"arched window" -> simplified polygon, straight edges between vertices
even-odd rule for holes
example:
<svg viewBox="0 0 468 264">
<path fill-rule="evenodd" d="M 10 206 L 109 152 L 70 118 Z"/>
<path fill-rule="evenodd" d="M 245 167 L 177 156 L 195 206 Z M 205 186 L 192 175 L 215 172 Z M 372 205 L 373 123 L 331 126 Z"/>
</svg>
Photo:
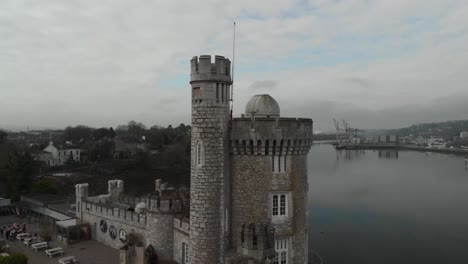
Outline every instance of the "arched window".
<svg viewBox="0 0 468 264">
<path fill-rule="evenodd" d="M 249 142 L 250 154 L 253 155 L 254 155 L 254 144 L 253 140 L 250 140 Z"/>
<path fill-rule="evenodd" d="M 198 142 L 196 146 L 196 162 L 197 166 L 202 166 L 203 162 L 203 147 L 201 142 Z"/>
</svg>

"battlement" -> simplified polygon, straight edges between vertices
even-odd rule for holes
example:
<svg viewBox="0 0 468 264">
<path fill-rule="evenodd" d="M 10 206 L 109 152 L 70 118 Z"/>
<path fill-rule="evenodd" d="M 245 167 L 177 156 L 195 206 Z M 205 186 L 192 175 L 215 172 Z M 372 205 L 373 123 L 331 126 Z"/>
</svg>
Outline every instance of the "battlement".
<svg viewBox="0 0 468 264">
<path fill-rule="evenodd" d="M 75 194 L 77 199 L 86 199 L 88 197 L 89 187 L 88 183 L 84 183 L 82 184 L 76 184 L 75 187 Z"/>
<path fill-rule="evenodd" d="M 84 201 L 82 207 L 83 205 L 83 213 L 87 213 L 106 218 L 110 218 L 116 221 L 123 222 L 121 223 L 130 224 L 142 228 L 146 227 L 147 218 L 146 214 L 141 214 L 131 211 L 120 208 L 114 207 L 108 204 L 102 204 L 89 201 Z"/>
<path fill-rule="evenodd" d="M 174 228 L 178 230 L 187 234 L 188 236 L 190 229 L 190 227 L 189 218 L 185 217 L 178 217 L 180 218 L 175 217 L 174 220 Z"/>
<path fill-rule="evenodd" d="M 279 156 L 286 155 L 306 155 L 310 149 L 312 142 L 312 133 L 313 123 L 311 119 L 281 118 L 276 117 L 274 118 L 235 118 L 232 123 L 231 146 L 231 153 L 235 155 L 275 155 Z"/>
<path fill-rule="evenodd" d="M 119 203 L 126 204 L 134 208 L 140 203 L 144 203 L 146 206 L 146 211 L 153 213 L 159 213 L 170 214 L 183 212 L 189 210 L 188 200 L 181 198 L 177 193 L 172 196 L 149 195 L 145 197 L 134 197 L 125 195 L 119 196 Z"/>
<path fill-rule="evenodd" d="M 222 81 L 230 83 L 232 82 L 231 77 L 231 63 L 229 59 L 222 56 L 216 55 L 214 58 L 214 63 L 212 63 L 212 59 L 211 55 L 201 55 L 200 57 L 194 56 L 191 60 L 191 82 L 202 81 L 208 81 L 213 80 Z"/>
</svg>

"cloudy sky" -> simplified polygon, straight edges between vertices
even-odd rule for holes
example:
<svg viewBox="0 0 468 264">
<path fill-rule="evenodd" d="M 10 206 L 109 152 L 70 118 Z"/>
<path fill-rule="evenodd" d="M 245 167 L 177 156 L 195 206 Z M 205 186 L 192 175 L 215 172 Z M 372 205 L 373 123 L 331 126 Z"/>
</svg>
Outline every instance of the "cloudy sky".
<svg viewBox="0 0 468 264">
<path fill-rule="evenodd" d="M 151 125 L 190 123 L 189 61 L 193 55 L 216 54 L 232 57 L 233 20 L 237 22 L 237 36 L 234 111 L 239 116 L 251 95 L 268 92 L 279 102 L 283 116 L 313 118 L 317 130 L 333 130 L 332 118 L 344 119 L 359 128 L 394 128 L 421 122 L 468 119 L 468 0 L 321 0 L 299 1 L 274 0 L 262 1 L 240 0 L 233 1 L 129 0 L 1 0 L 0 5 L 0 126 L 62 127 L 68 125 L 113 126 L 135 120 Z"/>
</svg>

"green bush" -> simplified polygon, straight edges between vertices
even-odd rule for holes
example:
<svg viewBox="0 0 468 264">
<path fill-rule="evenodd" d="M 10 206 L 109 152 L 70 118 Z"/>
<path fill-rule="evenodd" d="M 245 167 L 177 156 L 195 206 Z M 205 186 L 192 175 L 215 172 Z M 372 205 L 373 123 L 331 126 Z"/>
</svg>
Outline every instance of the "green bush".
<svg viewBox="0 0 468 264">
<path fill-rule="evenodd" d="M 4 257 L 0 257 L 0 264 L 26 264 L 28 263 L 28 259 L 24 254 L 16 253 L 18 254 L 13 254 L 9 256 Z"/>
</svg>

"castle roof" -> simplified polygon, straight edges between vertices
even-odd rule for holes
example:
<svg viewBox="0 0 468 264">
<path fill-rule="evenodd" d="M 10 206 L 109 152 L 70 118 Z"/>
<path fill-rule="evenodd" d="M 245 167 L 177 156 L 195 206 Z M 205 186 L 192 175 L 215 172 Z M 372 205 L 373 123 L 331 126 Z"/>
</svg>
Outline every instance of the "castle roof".
<svg viewBox="0 0 468 264">
<path fill-rule="evenodd" d="M 267 94 L 262 94 L 260 95 L 254 95 L 249 101 L 246 106 L 245 111 L 246 116 L 267 117 L 280 117 L 280 110 L 279 106 L 277 102 L 274 98 Z"/>
</svg>

